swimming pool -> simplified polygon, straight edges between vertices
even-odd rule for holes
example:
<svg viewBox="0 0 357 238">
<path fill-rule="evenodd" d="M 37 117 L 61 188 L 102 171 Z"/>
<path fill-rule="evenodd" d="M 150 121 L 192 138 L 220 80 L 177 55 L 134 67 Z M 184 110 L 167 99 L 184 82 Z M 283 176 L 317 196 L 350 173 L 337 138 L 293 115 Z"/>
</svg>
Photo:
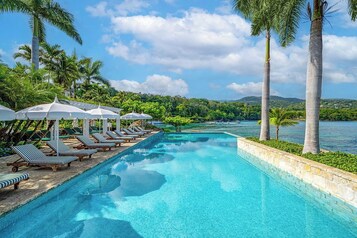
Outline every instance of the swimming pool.
<svg viewBox="0 0 357 238">
<path fill-rule="evenodd" d="M 356 226 L 345 222 L 346 218 L 335 215 L 307 197 L 305 191 L 297 191 L 274 175 L 267 174 L 243 158 L 243 154 L 237 151 L 236 138 L 225 134 L 161 134 L 138 146 L 119 155 L 107 162 L 81 175 L 0 219 L 0 237 L 179 237 L 356 237 Z"/>
</svg>

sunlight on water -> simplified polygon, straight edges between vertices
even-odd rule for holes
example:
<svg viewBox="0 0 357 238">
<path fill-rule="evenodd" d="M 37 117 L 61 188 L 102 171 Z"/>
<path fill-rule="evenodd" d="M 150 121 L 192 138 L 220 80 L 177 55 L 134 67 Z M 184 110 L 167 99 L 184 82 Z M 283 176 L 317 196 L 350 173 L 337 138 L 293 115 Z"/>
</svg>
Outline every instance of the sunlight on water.
<svg viewBox="0 0 357 238">
<path fill-rule="evenodd" d="M 184 237 L 354 237 L 355 227 L 348 226 L 342 219 L 326 211 L 307 199 L 301 194 L 287 187 L 276 178 L 264 173 L 237 154 L 236 138 L 223 134 L 166 134 L 157 141 L 144 148 L 138 148 L 133 151 L 115 159 L 92 172 L 83 174 L 69 183 L 62 186 L 62 190 L 43 197 L 42 201 L 35 202 L 16 211 L 11 219 L 4 217 L 0 221 L 11 224 L 0 231 L 0 237 Z"/>
</svg>

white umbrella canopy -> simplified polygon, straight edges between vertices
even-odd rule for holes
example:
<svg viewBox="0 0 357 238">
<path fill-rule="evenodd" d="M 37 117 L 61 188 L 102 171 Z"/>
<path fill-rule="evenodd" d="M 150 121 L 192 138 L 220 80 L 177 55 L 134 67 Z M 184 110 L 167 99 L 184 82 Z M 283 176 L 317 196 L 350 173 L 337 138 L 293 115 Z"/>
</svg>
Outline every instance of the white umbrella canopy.
<svg viewBox="0 0 357 238">
<path fill-rule="evenodd" d="M 141 116 L 148 120 L 150 120 L 154 118 L 150 115 L 143 113 L 141 113 Z"/>
<path fill-rule="evenodd" d="M 94 119 L 116 119 L 120 117 L 119 114 L 116 113 L 112 111 L 104 109 L 99 106 L 98 107 L 98 108 L 90 110 L 89 110 L 86 112 L 93 116 L 91 117 Z"/>
<path fill-rule="evenodd" d="M 57 141 L 57 156 L 58 154 L 59 128 L 59 120 L 64 119 L 87 119 L 93 117 L 85 111 L 73 106 L 69 105 L 62 104 L 58 102 L 57 96 L 56 95 L 54 102 L 49 104 L 43 104 L 27 108 L 20 111 L 16 113 L 16 118 L 20 120 L 41 120 L 45 119 L 50 120 L 55 120 L 55 123 L 51 133 L 52 140 Z"/>
<path fill-rule="evenodd" d="M 12 110 L 8 108 L 1 105 L 0 106 L 0 121 L 10 121 L 15 119 L 16 118 L 15 116 L 15 112 Z"/>
<path fill-rule="evenodd" d="M 45 119 L 49 120 L 72 119 L 83 119 L 92 118 L 92 116 L 85 111 L 73 106 L 59 103 L 57 97 L 56 97 L 53 103 L 47 104 L 43 104 L 27 108 L 17 112 L 16 115 L 16 119 L 21 120 L 41 120 Z"/>
<path fill-rule="evenodd" d="M 142 115 L 138 113 L 132 112 L 133 113 L 129 113 L 122 116 L 120 118 L 124 120 L 140 120 L 145 119 Z"/>
</svg>

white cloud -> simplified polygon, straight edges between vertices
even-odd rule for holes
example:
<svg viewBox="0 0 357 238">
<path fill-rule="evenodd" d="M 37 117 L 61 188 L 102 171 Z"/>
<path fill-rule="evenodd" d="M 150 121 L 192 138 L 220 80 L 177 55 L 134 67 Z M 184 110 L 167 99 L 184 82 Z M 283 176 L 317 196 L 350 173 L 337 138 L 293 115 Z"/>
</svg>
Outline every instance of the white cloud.
<svg viewBox="0 0 357 238">
<path fill-rule="evenodd" d="M 265 41 L 264 37 L 257 38 L 250 36 L 250 24 L 244 19 L 238 15 L 225 13 L 226 14 L 211 13 L 198 9 L 192 9 L 183 12 L 182 16 L 163 16 L 143 15 L 127 16 L 111 15 L 111 34 L 102 38 L 107 45 L 106 50 L 110 55 L 143 65 L 160 65 L 173 72 L 181 72 L 187 69 L 205 69 L 232 73 L 247 76 L 252 76 L 260 79 L 263 74 Z M 331 35 L 324 35 L 324 79 L 337 83 L 357 82 L 357 73 L 355 67 L 357 56 L 357 37 L 347 37 Z M 308 56 L 308 35 L 300 39 L 301 45 L 295 45 L 285 48 L 280 47 L 274 38 L 271 42 L 271 81 L 282 83 L 305 83 L 306 77 L 306 67 Z M 136 3 L 137 9 L 144 6 Z M 227 2 L 223 1 L 222 6 L 227 6 Z M 129 36 L 129 41 L 121 36 Z"/>
<path fill-rule="evenodd" d="M 6 54 L 5 51 L 0 48 L 0 56 L 4 56 Z"/>
<path fill-rule="evenodd" d="M 124 0 L 121 4 L 117 4 L 115 7 L 116 12 L 120 15 L 124 15 L 123 16 L 127 15 L 131 13 L 137 13 L 146 8 L 149 7 L 149 3 L 147 1 L 141 0 Z"/>
<path fill-rule="evenodd" d="M 127 15 L 141 12 L 144 9 L 150 6 L 150 5 L 147 1 L 141 0 L 125 0 L 119 4 L 114 5 L 109 7 L 107 2 L 99 2 L 97 5 L 93 6 L 87 6 L 86 9 L 92 16 L 98 17 L 107 16 L 111 16 L 111 17 L 119 15 L 120 16 L 127 16 Z"/>
<path fill-rule="evenodd" d="M 232 14 L 233 10 L 232 3 L 230 0 L 224 0 L 223 2 L 222 0 L 222 5 L 216 8 L 215 10 L 216 12 L 221 14 L 226 15 Z"/>
<path fill-rule="evenodd" d="M 148 76 L 146 80 L 142 83 L 137 81 L 129 80 L 111 80 L 112 86 L 118 90 L 123 91 L 127 91 L 139 93 L 139 92 L 144 93 L 156 94 L 161 95 L 167 95 L 174 96 L 178 95 L 183 96 L 187 94 L 189 90 L 187 84 L 184 80 L 180 79 L 175 80 L 167 76 L 162 75 L 158 75 L 154 75 Z"/>
<path fill-rule="evenodd" d="M 240 84 L 234 83 L 230 83 L 232 84 L 227 85 L 227 88 L 232 90 L 236 92 L 238 94 L 244 96 L 260 96 L 262 92 L 262 83 L 249 82 L 247 83 Z M 278 95 L 280 94 L 276 91 L 271 89 L 271 95 Z"/>
<path fill-rule="evenodd" d="M 93 6 L 88 6 L 86 7 L 86 11 L 90 13 L 93 16 L 98 17 L 107 16 L 108 14 L 107 7 L 108 3 L 106 2 L 99 2 L 97 5 Z"/>
</svg>

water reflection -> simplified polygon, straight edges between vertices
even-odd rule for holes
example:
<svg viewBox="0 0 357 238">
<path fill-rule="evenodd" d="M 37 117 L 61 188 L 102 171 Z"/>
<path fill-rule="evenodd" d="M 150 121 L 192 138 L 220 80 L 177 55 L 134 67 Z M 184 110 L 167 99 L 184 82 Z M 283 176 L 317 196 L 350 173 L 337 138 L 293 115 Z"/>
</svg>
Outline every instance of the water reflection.
<svg viewBox="0 0 357 238">
<path fill-rule="evenodd" d="M 162 185 L 166 182 L 165 176 L 155 171 L 146 170 L 138 168 L 131 166 L 127 166 L 127 169 L 124 170 L 114 171 L 117 175 L 121 177 L 121 185 L 113 193 L 118 197 L 137 196 L 141 196 L 150 192 L 160 189 Z"/>
<path fill-rule="evenodd" d="M 83 221 L 84 225 L 83 229 L 79 237 L 88 238 L 92 238 L 105 237 L 122 238 L 120 237 L 127 238 L 138 238 L 143 237 L 137 233 L 131 225 L 130 222 L 120 220 L 116 220 L 103 218 L 94 218 L 87 220 Z"/>
<path fill-rule="evenodd" d="M 99 174 L 95 174 L 88 179 L 85 184 L 85 186 L 81 188 L 80 193 L 80 194 L 85 195 L 90 195 L 108 193 L 114 190 L 120 186 L 121 182 L 121 178 L 115 174 L 111 174 L 110 169 L 104 171 Z"/>
</svg>

